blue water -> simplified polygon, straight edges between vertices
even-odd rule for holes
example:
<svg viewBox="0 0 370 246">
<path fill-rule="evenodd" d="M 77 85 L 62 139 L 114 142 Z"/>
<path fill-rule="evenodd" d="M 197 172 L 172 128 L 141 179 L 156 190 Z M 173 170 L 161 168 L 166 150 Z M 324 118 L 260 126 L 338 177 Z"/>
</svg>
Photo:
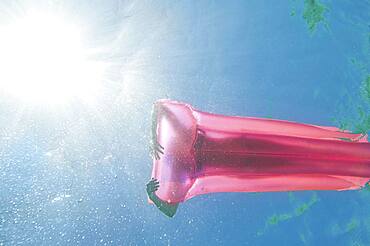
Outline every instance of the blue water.
<svg viewBox="0 0 370 246">
<path fill-rule="evenodd" d="M 198 196 L 180 205 L 174 218 L 169 219 L 147 202 L 145 187 L 151 172 L 151 159 L 148 153 L 151 105 L 156 99 L 169 98 L 186 102 L 201 110 L 230 115 L 266 117 L 323 125 L 338 125 L 343 119 L 355 125 L 359 105 L 369 112 L 360 94 L 361 84 L 369 73 L 370 1 L 320 1 L 327 9 L 313 31 L 308 30 L 307 21 L 303 16 L 305 6 L 303 0 L 275 1 L 250 0 L 244 1 L 1 1 L 0 7 L 1 22 L 20 9 L 32 6 L 43 9 L 56 8 L 70 13 L 86 25 L 89 45 L 101 50 L 96 58 L 109 64 L 109 69 L 105 76 L 104 89 L 98 96 L 98 103 L 93 107 L 77 101 L 56 110 L 45 105 L 27 105 L 5 96 L 0 97 L 0 245 L 283 245 L 370 245 L 370 191 L 319 191 L 268 193 L 229 193 Z"/>
</svg>

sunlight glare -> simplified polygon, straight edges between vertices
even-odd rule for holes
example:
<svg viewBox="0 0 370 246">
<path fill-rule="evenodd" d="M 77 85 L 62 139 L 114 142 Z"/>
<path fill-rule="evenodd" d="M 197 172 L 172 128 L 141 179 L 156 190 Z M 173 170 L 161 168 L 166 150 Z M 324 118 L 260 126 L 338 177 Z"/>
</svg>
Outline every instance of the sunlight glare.
<svg viewBox="0 0 370 246">
<path fill-rule="evenodd" d="M 99 90 L 101 80 L 104 69 L 104 65 L 100 62 L 94 61 L 88 58 L 88 51 L 83 45 L 81 31 L 78 27 L 69 23 L 65 19 L 57 17 L 51 14 L 39 13 L 32 13 L 8 25 L 0 26 L 0 90 L 5 93 L 15 96 L 27 102 L 56 103 L 64 103 L 74 98 L 89 102 L 94 99 Z"/>
</svg>

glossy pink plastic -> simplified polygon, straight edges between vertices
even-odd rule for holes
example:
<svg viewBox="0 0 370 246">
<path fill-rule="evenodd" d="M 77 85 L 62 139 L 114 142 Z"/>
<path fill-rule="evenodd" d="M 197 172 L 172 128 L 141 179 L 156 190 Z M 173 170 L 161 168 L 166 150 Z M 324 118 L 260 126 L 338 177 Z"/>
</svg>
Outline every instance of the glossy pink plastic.
<svg viewBox="0 0 370 246">
<path fill-rule="evenodd" d="M 367 141 L 367 135 L 361 139 L 361 135 L 342 131 L 334 127 L 325 127 L 279 120 L 244 117 L 235 117 L 211 114 L 193 109 L 190 105 L 168 100 L 161 100 L 156 102 L 155 106 L 159 112 L 157 116 L 157 140 L 164 148 L 164 153 L 159 160 L 154 160 L 153 164 L 152 177 L 159 180 L 160 188 L 156 193 L 159 198 L 170 203 L 182 202 L 197 195 L 215 192 L 256 192 L 279 191 L 308 190 L 346 190 L 357 189 L 365 185 L 370 178 L 370 145 Z"/>
</svg>

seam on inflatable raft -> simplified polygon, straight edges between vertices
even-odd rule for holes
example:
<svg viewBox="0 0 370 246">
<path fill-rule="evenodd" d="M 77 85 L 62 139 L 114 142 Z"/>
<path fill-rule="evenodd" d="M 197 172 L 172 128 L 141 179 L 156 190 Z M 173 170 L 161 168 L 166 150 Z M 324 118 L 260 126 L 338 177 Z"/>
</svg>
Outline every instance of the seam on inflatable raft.
<svg viewBox="0 0 370 246">
<path fill-rule="evenodd" d="M 329 158 L 321 157 L 313 155 L 296 154 L 282 154 L 272 153 L 266 152 L 254 153 L 239 151 L 223 151 L 224 154 L 237 154 L 249 156 L 271 156 L 286 157 L 315 159 L 332 160 L 338 160 L 357 161 L 369 161 L 370 163 L 370 159 L 362 158 L 358 158 L 354 159 L 350 158 Z M 202 150 L 202 152 L 213 153 L 217 153 L 222 151 L 221 149 L 220 151 L 214 150 Z"/>
</svg>

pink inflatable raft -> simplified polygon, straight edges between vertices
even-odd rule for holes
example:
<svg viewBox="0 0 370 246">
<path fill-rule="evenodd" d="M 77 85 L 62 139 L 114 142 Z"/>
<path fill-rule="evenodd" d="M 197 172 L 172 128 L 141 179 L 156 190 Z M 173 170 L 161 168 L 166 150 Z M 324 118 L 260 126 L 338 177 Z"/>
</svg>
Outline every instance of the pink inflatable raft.
<svg viewBox="0 0 370 246">
<path fill-rule="evenodd" d="M 159 160 L 153 160 L 152 178 L 158 179 L 160 187 L 156 194 L 160 199 L 171 204 L 182 202 L 201 194 L 217 192 L 258 192 L 308 190 L 350 190 L 362 188 L 370 180 L 370 145 L 367 141 L 367 136 L 341 131 L 337 128 L 312 125 L 279 120 L 245 117 L 233 117 L 200 112 L 189 105 L 174 101 L 166 100 L 160 100 L 155 103 L 157 114 L 156 130 L 158 143 L 164 147 L 164 153 Z"/>
</svg>

